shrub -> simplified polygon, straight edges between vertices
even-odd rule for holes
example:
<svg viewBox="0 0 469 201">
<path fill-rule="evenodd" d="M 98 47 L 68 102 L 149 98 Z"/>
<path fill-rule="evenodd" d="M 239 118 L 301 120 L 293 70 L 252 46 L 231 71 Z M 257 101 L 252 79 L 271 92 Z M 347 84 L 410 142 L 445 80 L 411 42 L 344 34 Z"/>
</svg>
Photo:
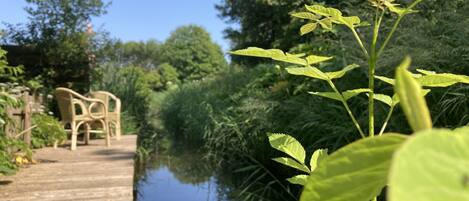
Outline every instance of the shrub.
<svg viewBox="0 0 469 201">
<path fill-rule="evenodd" d="M 53 145 L 55 141 L 59 142 L 66 141 L 67 137 L 66 133 L 62 125 L 58 120 L 51 116 L 44 114 L 34 114 L 32 118 L 33 125 L 38 126 L 32 130 L 32 148 L 40 148 Z"/>
</svg>

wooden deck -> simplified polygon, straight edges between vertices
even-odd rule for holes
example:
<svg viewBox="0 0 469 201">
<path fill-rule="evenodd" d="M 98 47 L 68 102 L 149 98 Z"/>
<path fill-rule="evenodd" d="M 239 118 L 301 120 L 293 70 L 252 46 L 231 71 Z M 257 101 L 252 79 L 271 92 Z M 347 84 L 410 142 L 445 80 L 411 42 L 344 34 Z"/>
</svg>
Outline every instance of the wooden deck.
<svg viewBox="0 0 469 201">
<path fill-rule="evenodd" d="M 13 201 L 36 201 L 80 200 L 86 201 L 90 200 L 129 201 L 133 200 L 133 178 L 134 166 L 133 161 L 136 149 L 136 136 L 123 136 L 121 141 L 111 140 L 112 146 L 107 149 L 104 140 L 91 140 L 90 145 L 82 146 L 79 145 L 77 151 L 70 151 L 68 147 L 61 147 L 57 149 L 47 148 L 36 150 L 33 158 L 40 163 L 23 168 L 14 176 L 0 176 L 0 200 Z"/>
</svg>

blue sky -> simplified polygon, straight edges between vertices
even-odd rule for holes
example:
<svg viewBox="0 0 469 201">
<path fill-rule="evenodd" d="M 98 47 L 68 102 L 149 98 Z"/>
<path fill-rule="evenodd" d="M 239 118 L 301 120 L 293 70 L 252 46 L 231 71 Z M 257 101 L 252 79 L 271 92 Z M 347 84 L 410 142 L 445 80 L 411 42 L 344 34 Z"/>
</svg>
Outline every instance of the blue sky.
<svg viewBox="0 0 469 201">
<path fill-rule="evenodd" d="M 114 0 L 109 8 L 107 14 L 94 20 L 95 27 L 103 26 L 104 29 L 110 32 L 112 36 L 127 41 L 133 40 L 134 41 L 146 40 L 153 38 L 163 42 L 178 26 L 190 24 L 195 24 L 203 26 L 211 35 L 213 40 L 220 45 L 226 51 L 229 47 L 229 42 L 223 38 L 223 30 L 228 26 L 221 19 L 217 17 L 217 12 L 213 6 L 222 0 L 120 0 Z M 0 0 L 0 4 L 2 9 L 0 13 L 0 21 L 16 24 L 27 21 L 27 17 L 26 13 L 23 9 L 26 5 L 25 0 Z"/>
</svg>

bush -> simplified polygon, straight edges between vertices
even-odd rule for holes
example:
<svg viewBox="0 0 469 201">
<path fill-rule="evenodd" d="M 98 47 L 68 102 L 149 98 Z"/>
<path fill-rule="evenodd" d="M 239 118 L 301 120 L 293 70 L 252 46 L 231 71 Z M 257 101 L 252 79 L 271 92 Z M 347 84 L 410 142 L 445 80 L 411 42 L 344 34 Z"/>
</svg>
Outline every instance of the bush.
<svg viewBox="0 0 469 201">
<path fill-rule="evenodd" d="M 53 145 L 55 141 L 60 142 L 67 140 L 67 135 L 62 125 L 58 120 L 51 116 L 44 114 L 34 114 L 32 118 L 33 125 L 38 126 L 32 130 L 32 148 L 40 148 Z"/>
</svg>

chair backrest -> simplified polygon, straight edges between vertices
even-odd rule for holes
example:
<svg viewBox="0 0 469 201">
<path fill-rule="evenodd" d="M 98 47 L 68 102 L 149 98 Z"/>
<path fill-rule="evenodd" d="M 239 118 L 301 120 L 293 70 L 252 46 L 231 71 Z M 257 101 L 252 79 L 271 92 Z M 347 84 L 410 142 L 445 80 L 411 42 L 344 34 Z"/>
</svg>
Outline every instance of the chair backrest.
<svg viewBox="0 0 469 201">
<path fill-rule="evenodd" d="M 62 121 L 69 122 L 74 120 L 75 116 L 75 106 L 73 102 L 73 96 L 71 92 L 72 90 L 65 88 L 57 88 L 54 93 L 55 96 L 58 103 L 59 109 L 61 116 Z"/>
<path fill-rule="evenodd" d="M 108 109 L 108 112 L 120 112 L 120 102 L 118 104 L 118 101 L 120 101 L 117 97 L 111 93 L 106 91 L 94 91 L 89 93 L 89 96 L 96 99 L 102 100 L 106 105 Z"/>
</svg>

